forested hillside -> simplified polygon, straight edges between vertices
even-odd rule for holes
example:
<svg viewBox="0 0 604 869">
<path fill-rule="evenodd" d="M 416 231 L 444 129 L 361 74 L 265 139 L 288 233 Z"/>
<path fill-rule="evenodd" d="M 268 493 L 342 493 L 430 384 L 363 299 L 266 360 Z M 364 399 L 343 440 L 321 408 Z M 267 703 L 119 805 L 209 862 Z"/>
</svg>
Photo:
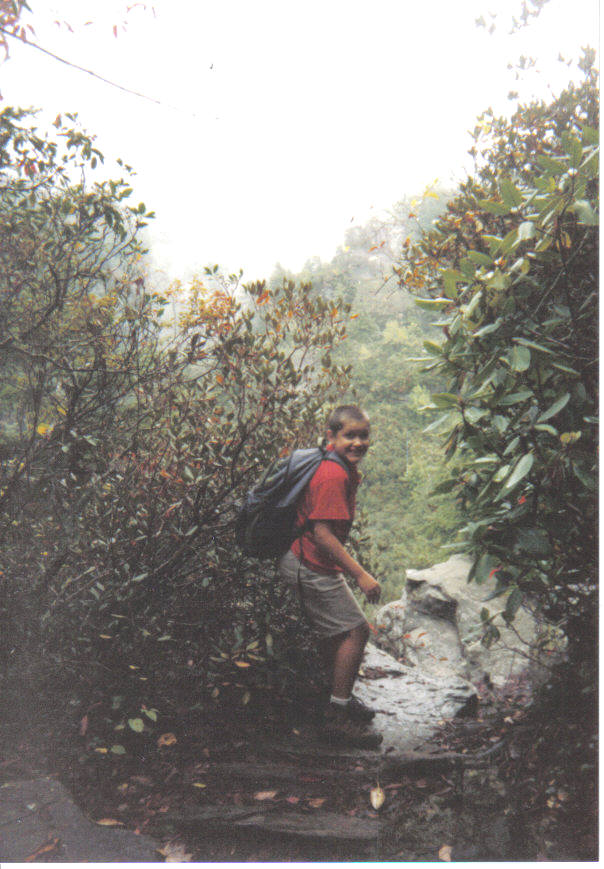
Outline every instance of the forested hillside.
<svg viewBox="0 0 604 869">
<path fill-rule="evenodd" d="M 349 229 L 340 248 L 330 262 L 311 259 L 299 275 L 277 269 L 270 280 L 274 288 L 285 278 L 311 284 L 313 294 L 333 301 L 340 297 L 352 305 L 353 312 L 345 339 L 333 348 L 333 358 L 350 369 L 350 391 L 342 395 L 342 401 L 355 400 L 368 412 L 372 423 L 372 446 L 363 466 L 363 484 L 358 495 L 362 518 L 358 533 L 363 558 L 369 559 L 384 585 L 383 601 L 400 597 L 407 567 L 424 567 L 448 554 L 440 547 L 451 542 L 461 521 L 452 497 L 433 493 L 448 473 L 437 435 L 425 431 L 432 421 L 426 410 L 432 392 L 438 392 L 445 380 L 439 375 L 422 370 L 421 359 L 427 357 L 423 342 L 437 338 L 438 331 L 432 324 L 433 317 L 415 305 L 412 296 L 398 289 L 393 270 L 401 251 L 430 231 L 434 219 L 446 208 L 447 193 L 430 189 L 415 199 L 405 199 L 394 206 L 390 214 Z"/>
</svg>

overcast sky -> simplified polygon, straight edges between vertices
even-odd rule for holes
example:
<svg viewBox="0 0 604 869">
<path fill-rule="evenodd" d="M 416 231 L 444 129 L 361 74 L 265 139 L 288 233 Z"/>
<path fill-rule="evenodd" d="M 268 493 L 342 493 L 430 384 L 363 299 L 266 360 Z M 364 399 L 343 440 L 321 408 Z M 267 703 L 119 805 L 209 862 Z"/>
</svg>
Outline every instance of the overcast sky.
<svg viewBox="0 0 604 869">
<path fill-rule="evenodd" d="M 0 87 L 5 103 L 42 107 L 53 120 L 57 112 L 75 111 L 107 157 L 121 157 L 136 168 L 135 195 L 158 213 L 153 229 L 154 253 L 173 277 L 215 261 L 229 270 L 244 268 L 245 278 L 268 277 L 276 261 L 295 271 L 312 255 L 330 259 L 348 227 L 388 208 L 405 195 L 415 195 L 436 179 L 445 186 L 462 177 L 475 116 L 490 105 L 502 114 L 511 112 L 510 90 L 547 97 L 565 86 L 573 71 L 557 61 L 558 53 L 578 60 L 581 45 L 599 46 L 598 0 L 551 0 L 531 26 L 508 36 L 511 13 L 520 10 L 522 0 L 210 0 L 160 0 L 125 11 L 126 0 L 30 0 L 37 42 L 62 57 L 160 101 L 162 106 L 125 93 L 13 41 L 10 59 L 0 67 Z M 524 54 L 537 58 L 539 71 L 518 82 L 506 66 Z M 491 37 L 474 22 L 482 14 L 489 24 L 496 12 L 498 28 Z M 55 24 L 67 20 L 73 30 Z"/>
</svg>

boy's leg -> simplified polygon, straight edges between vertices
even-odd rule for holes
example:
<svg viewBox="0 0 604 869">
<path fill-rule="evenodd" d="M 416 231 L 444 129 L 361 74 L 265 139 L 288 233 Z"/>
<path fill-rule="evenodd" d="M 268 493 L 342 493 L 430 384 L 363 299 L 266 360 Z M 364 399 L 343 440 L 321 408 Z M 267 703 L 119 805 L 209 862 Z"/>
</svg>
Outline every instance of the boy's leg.
<svg viewBox="0 0 604 869">
<path fill-rule="evenodd" d="M 348 699 L 352 693 L 352 689 L 358 673 L 369 634 L 369 629 L 367 623 L 363 623 L 358 626 L 344 633 L 325 639 L 322 644 L 322 649 L 331 679 L 331 693 L 333 697 L 344 700 Z"/>
</svg>

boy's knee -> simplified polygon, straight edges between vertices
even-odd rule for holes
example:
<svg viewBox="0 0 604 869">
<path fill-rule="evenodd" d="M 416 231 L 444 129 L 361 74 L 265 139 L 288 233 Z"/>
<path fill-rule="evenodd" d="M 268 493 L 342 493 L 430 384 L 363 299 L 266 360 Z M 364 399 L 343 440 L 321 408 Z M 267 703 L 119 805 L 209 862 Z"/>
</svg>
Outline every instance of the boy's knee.
<svg viewBox="0 0 604 869">
<path fill-rule="evenodd" d="M 352 630 L 360 639 L 362 639 L 365 644 L 370 636 L 370 631 L 369 624 L 365 621 Z"/>
</svg>

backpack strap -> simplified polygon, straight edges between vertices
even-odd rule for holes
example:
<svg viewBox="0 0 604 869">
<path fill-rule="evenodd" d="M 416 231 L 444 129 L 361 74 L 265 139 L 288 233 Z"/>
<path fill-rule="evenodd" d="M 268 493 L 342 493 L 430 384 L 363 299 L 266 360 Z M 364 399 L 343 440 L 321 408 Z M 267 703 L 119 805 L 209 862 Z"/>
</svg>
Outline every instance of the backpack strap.
<svg viewBox="0 0 604 869">
<path fill-rule="evenodd" d="M 335 451 L 328 450 L 321 448 L 323 453 L 323 459 L 326 460 L 334 461 L 346 470 L 349 475 L 350 472 L 350 468 L 346 461 L 339 456 Z"/>
</svg>

